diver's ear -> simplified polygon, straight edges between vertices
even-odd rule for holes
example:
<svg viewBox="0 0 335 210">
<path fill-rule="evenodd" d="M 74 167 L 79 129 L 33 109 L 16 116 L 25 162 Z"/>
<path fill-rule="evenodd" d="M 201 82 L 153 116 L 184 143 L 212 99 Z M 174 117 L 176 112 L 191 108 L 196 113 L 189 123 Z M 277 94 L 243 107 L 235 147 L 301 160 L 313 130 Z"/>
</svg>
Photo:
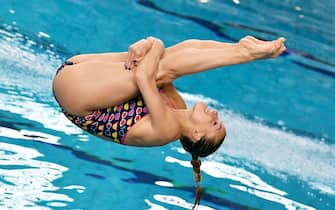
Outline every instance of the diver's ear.
<svg viewBox="0 0 335 210">
<path fill-rule="evenodd" d="M 198 129 L 193 129 L 192 134 L 192 139 L 194 142 L 200 139 L 203 135 L 203 133 Z"/>
</svg>

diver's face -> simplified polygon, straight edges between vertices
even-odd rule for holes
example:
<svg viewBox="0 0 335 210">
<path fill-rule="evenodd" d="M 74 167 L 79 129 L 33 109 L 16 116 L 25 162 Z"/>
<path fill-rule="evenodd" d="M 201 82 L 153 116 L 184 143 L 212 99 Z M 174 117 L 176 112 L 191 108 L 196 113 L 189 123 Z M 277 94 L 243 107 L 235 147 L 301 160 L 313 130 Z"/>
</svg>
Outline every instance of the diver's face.
<svg viewBox="0 0 335 210">
<path fill-rule="evenodd" d="M 223 123 L 219 120 L 218 116 L 218 112 L 216 110 L 212 110 L 208 108 L 207 104 L 206 104 L 202 102 L 197 102 L 192 109 L 191 119 L 196 125 L 196 129 L 199 129 L 200 132 L 202 132 L 202 136 L 208 139 L 212 139 L 216 141 L 218 141 L 224 137 L 226 133 L 226 130 Z"/>
</svg>

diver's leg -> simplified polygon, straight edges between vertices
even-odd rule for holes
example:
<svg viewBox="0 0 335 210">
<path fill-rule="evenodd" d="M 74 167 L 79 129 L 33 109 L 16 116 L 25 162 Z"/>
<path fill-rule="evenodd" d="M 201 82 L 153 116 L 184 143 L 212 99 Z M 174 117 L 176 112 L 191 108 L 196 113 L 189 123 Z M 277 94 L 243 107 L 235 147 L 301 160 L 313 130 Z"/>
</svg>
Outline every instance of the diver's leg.
<svg viewBox="0 0 335 210">
<path fill-rule="evenodd" d="M 208 49 L 219 49 L 231 46 L 232 44 L 209 40 L 203 40 L 189 39 L 191 40 L 186 40 L 170 47 L 166 47 L 165 55 L 167 56 L 172 53 L 182 50 L 186 48 Z M 93 60 L 105 62 L 125 62 L 127 58 L 128 53 L 126 52 L 111 52 L 107 53 L 83 54 L 76 55 L 68 59 L 68 60 L 73 62 L 76 63 L 80 63 L 88 61 L 93 61 Z"/>
<path fill-rule="evenodd" d="M 209 40 L 189 39 L 184 41 L 183 41 L 176 44 L 167 48 L 166 49 L 165 53 L 170 54 L 186 48 L 205 49 L 223 49 L 231 46 L 235 44 L 233 43 L 227 43 L 218 41 L 210 40 Z"/>
<path fill-rule="evenodd" d="M 167 56 L 172 53 L 188 48 L 203 49 L 224 49 L 228 47 L 230 47 L 234 45 L 233 43 L 227 43 L 218 41 L 210 40 L 189 39 L 184 41 L 183 41 L 176 44 L 172 46 L 166 48 L 165 53 L 166 57 Z M 75 63 L 78 63 L 88 61 L 97 60 L 105 62 L 125 62 L 127 58 L 127 52 L 111 52 L 107 53 L 86 54 L 82 54 L 76 55 L 68 59 L 69 60 Z"/>
<path fill-rule="evenodd" d="M 218 41 L 210 40 L 189 39 L 176 44 L 165 49 L 165 57 L 180 51 L 191 48 L 194 49 L 201 49 L 205 50 L 212 49 L 218 49 L 227 50 L 234 49 L 235 44 L 237 43 L 227 43 Z M 85 54 L 80 54 L 67 59 L 75 63 L 78 63 L 87 61 L 98 60 L 104 62 L 125 62 L 127 58 L 128 53 L 126 52 L 111 52 L 107 53 Z M 249 36 L 249 39 L 253 39 L 256 42 L 264 42 Z"/>
<path fill-rule="evenodd" d="M 190 48 L 181 48 L 171 53 L 166 54 L 160 63 L 160 68 L 157 77 L 157 84 L 168 83 L 179 77 L 190 74 L 205 71 L 209 69 L 248 62 L 258 59 L 261 59 L 275 57 L 282 53 L 286 49 L 283 43 L 285 40 L 281 38 L 273 41 L 264 41 L 258 40 L 252 37 L 245 37 L 235 44 L 230 44 L 220 48 L 210 48 L 206 49 Z"/>
</svg>

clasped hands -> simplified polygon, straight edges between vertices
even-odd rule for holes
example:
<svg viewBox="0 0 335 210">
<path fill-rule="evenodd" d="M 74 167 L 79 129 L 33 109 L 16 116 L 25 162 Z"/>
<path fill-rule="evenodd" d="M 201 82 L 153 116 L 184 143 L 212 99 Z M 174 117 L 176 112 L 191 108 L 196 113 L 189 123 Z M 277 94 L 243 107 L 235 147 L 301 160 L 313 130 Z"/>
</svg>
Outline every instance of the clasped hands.
<svg viewBox="0 0 335 210">
<path fill-rule="evenodd" d="M 156 38 L 152 37 L 149 37 L 145 39 L 142 39 L 136 42 L 128 47 L 128 55 L 125 63 L 124 66 L 126 70 L 131 70 L 138 66 L 138 65 L 151 48 L 153 45 L 155 41 L 157 41 L 162 42 L 162 41 Z"/>
</svg>

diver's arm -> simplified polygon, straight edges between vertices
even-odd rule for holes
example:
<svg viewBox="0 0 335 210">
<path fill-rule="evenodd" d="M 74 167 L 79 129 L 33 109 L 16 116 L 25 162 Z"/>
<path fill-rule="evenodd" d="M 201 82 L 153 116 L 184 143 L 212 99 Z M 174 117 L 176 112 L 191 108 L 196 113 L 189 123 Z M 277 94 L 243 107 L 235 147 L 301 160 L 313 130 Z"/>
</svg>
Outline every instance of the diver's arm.
<svg viewBox="0 0 335 210">
<path fill-rule="evenodd" d="M 159 65 L 160 59 L 164 52 L 164 47 L 160 40 L 156 40 L 153 44 L 152 48 L 149 51 L 143 59 L 136 69 L 136 79 L 138 87 L 145 101 L 151 116 L 151 123 L 154 131 L 158 133 L 164 132 L 166 129 L 166 122 L 165 122 L 167 118 L 168 112 L 167 108 L 160 96 L 155 80 L 155 76 Z"/>
</svg>

